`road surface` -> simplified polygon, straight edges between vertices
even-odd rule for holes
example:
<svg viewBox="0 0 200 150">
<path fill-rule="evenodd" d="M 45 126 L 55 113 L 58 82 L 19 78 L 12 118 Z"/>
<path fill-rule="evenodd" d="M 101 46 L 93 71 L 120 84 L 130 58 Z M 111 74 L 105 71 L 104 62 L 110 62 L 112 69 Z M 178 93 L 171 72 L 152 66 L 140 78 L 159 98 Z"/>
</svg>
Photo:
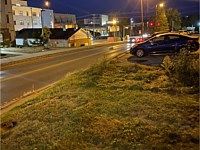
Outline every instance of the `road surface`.
<svg viewBox="0 0 200 150">
<path fill-rule="evenodd" d="M 78 51 L 68 52 L 65 54 L 59 55 L 39 60 L 41 61 L 36 61 L 24 63 L 19 65 L 7 68 L 7 70 L 1 70 L 1 106 L 15 99 L 19 99 L 21 97 L 25 94 L 38 89 L 42 88 L 59 80 L 65 76 L 66 74 L 84 69 L 96 63 L 105 58 L 111 58 L 117 56 L 117 55 L 130 49 L 131 44 L 122 44 L 118 45 L 112 46 L 107 46 L 89 49 L 85 49 L 82 51 Z"/>
</svg>

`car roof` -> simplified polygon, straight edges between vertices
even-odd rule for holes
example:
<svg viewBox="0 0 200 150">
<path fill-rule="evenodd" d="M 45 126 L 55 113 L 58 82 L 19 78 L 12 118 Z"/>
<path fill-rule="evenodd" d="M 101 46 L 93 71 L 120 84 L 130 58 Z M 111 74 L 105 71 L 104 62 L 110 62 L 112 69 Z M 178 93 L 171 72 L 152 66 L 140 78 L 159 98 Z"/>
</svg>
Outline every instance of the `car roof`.
<svg viewBox="0 0 200 150">
<path fill-rule="evenodd" d="M 157 37 L 165 35 L 175 35 L 185 37 L 194 38 L 194 37 L 187 35 L 183 35 L 179 33 L 169 32 L 165 33 L 161 33 L 154 36 L 144 41 L 144 42 L 147 41 L 151 40 Z"/>
<path fill-rule="evenodd" d="M 183 35 L 179 33 L 169 32 L 168 33 L 164 33 L 158 34 L 155 36 L 153 37 L 156 37 L 166 35 L 174 35 L 186 37 L 192 37 L 188 35 Z"/>
</svg>

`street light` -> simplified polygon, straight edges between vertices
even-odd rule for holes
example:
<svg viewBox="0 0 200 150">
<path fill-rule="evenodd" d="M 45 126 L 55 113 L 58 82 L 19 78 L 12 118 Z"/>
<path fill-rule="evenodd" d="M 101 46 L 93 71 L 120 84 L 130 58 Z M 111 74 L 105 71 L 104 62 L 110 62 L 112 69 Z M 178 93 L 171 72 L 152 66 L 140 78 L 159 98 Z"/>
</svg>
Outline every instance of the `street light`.
<svg viewBox="0 0 200 150">
<path fill-rule="evenodd" d="M 115 37 L 115 29 L 116 31 L 115 26 L 117 22 L 118 21 L 114 18 L 112 22 L 112 23 L 114 27 L 114 39 Z"/>
<path fill-rule="evenodd" d="M 50 3 L 49 1 L 45 1 L 44 4 L 44 5 L 47 9 L 48 7 L 49 9 Z"/>
<path fill-rule="evenodd" d="M 158 11 L 158 5 L 161 9 L 162 8 L 164 7 L 164 3 L 161 3 L 157 5 L 156 3 L 156 17 L 157 19 Z"/>
<path fill-rule="evenodd" d="M 114 26 L 117 22 L 116 19 L 113 19 L 112 23 L 113 23 Z"/>
<path fill-rule="evenodd" d="M 160 3 L 159 5 L 160 7 L 164 7 L 164 3 Z"/>
<path fill-rule="evenodd" d="M 42 30 L 42 34 L 43 42 L 44 42 L 44 31 L 43 27 L 44 27 L 43 21 L 43 17 L 42 12 L 46 10 L 42 9 L 41 12 L 41 22 Z M 45 1 L 44 4 L 44 5 L 47 9 L 48 7 L 49 9 L 50 3 L 49 1 Z M 43 43 L 43 44 L 44 44 L 44 43 Z"/>
<path fill-rule="evenodd" d="M 143 0 L 141 0 L 141 20 L 142 18 L 141 22 L 142 26 L 141 35 L 143 35 L 144 29 L 144 22 L 143 9 Z"/>
</svg>

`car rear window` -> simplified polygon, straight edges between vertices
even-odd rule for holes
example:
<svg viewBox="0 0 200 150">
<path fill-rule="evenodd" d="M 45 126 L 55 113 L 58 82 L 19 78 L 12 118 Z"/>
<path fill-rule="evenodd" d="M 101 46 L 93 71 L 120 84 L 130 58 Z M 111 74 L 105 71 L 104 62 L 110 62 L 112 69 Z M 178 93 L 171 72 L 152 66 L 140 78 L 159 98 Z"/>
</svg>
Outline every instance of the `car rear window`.
<svg viewBox="0 0 200 150">
<path fill-rule="evenodd" d="M 174 40 L 179 39 L 181 38 L 177 35 L 170 35 L 168 36 L 170 40 Z"/>
<path fill-rule="evenodd" d="M 164 36 L 159 36 L 161 37 L 157 37 L 151 40 L 154 42 L 164 41 Z"/>
</svg>

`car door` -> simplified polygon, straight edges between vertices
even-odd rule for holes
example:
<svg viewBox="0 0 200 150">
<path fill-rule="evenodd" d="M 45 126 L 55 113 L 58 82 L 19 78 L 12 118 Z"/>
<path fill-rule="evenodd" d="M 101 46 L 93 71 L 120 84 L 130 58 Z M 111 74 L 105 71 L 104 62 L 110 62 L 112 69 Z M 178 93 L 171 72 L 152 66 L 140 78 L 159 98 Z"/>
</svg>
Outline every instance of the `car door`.
<svg viewBox="0 0 200 150">
<path fill-rule="evenodd" d="M 179 35 L 170 35 L 168 36 L 169 38 L 169 52 L 173 52 L 177 51 L 178 47 L 179 44 L 181 40 Z"/>
<path fill-rule="evenodd" d="M 148 48 L 151 53 L 161 53 L 166 51 L 166 45 L 165 36 L 163 35 L 159 36 L 158 36 L 150 40 L 150 44 L 149 44 Z"/>
</svg>

